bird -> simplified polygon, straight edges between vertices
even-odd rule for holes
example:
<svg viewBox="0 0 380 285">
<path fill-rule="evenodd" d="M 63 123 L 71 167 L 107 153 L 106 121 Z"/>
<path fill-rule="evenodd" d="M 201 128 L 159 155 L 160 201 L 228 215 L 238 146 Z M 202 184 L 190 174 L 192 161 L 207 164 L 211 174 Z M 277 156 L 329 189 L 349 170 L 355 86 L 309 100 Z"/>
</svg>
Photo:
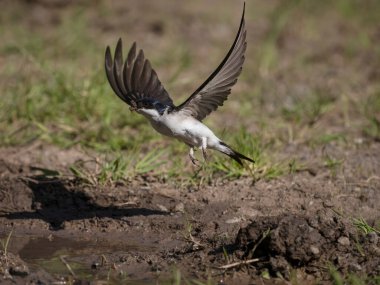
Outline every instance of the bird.
<svg viewBox="0 0 380 285">
<path fill-rule="evenodd" d="M 176 106 L 160 81 L 155 71 L 141 49 L 137 52 L 136 42 L 133 43 L 125 60 L 123 58 L 122 38 L 118 39 L 113 58 L 108 45 L 105 52 L 105 70 L 108 81 L 115 94 L 123 101 L 129 105 L 131 112 L 135 111 L 147 118 L 153 128 L 160 134 L 177 139 L 190 147 L 189 156 L 193 165 L 198 165 L 198 161 L 193 154 L 196 149 L 201 149 L 204 161 L 208 158 L 207 149 L 217 150 L 233 159 L 243 167 L 242 159 L 254 163 L 254 160 L 238 152 L 216 136 L 213 131 L 202 122 L 204 118 L 221 106 L 228 97 L 240 74 L 245 58 L 246 44 L 245 11 L 245 2 L 238 31 L 232 45 L 224 58 L 219 65 L 203 83 L 181 104 Z"/>
</svg>

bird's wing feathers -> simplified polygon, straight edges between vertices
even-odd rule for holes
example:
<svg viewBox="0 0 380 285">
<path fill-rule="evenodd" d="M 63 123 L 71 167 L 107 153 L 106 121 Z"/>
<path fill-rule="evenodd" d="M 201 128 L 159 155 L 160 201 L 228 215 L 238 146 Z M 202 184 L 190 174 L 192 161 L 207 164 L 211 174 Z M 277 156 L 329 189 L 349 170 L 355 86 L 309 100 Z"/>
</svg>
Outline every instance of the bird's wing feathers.
<svg viewBox="0 0 380 285">
<path fill-rule="evenodd" d="M 107 47 L 105 55 L 105 69 L 108 80 L 113 90 L 117 96 L 132 107 L 136 107 L 136 102 L 141 99 L 148 97 L 160 101 L 162 104 L 174 107 L 173 101 L 162 85 L 156 73 L 151 66 L 149 60 L 145 59 L 143 51 L 141 49 L 137 54 L 136 47 L 136 43 L 133 44 L 124 63 L 123 61 L 122 48 L 122 42 L 119 38 L 115 51 L 114 60 L 112 57 L 111 52 L 109 47 Z"/>
<path fill-rule="evenodd" d="M 223 103 L 227 98 L 231 91 L 232 86 L 236 83 L 238 77 L 241 72 L 245 57 L 244 56 L 246 48 L 246 33 L 244 17 L 245 7 L 245 3 L 239 29 L 234 42 L 231 48 L 223 60 L 218 67 L 200 87 L 182 104 L 175 108 L 175 111 L 192 116 L 199 120 L 203 119 L 213 111 L 217 109 L 218 107 L 223 105 Z"/>
</svg>

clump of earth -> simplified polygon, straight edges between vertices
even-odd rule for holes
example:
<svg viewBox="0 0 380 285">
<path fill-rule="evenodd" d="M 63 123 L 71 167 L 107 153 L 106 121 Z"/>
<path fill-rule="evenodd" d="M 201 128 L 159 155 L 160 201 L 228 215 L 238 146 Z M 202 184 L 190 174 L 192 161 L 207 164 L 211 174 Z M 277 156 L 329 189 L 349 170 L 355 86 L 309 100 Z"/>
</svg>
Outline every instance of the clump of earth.
<svg viewBox="0 0 380 285">
<path fill-rule="evenodd" d="M 320 270 L 330 267 L 344 273 L 369 274 L 376 276 L 380 275 L 380 240 L 377 232 L 371 232 L 366 235 L 359 233 L 356 227 L 349 221 L 340 217 L 332 211 L 322 210 L 312 215 L 302 216 L 289 214 L 275 217 L 260 217 L 247 226 L 241 229 L 237 236 L 235 245 L 241 250 L 241 259 L 256 258 L 260 259 L 254 266 L 255 271 L 269 270 L 272 275 L 280 275 L 289 280 L 293 269 L 302 268 L 305 273 L 321 278 L 326 278 L 326 270 Z"/>
</svg>

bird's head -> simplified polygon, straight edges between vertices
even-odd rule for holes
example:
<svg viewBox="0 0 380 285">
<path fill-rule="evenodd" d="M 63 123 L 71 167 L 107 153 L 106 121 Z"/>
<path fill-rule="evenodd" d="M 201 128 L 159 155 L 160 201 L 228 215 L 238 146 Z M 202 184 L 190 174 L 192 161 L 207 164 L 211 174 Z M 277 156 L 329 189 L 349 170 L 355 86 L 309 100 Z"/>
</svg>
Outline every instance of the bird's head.
<svg viewBox="0 0 380 285">
<path fill-rule="evenodd" d="M 165 111 L 169 106 L 164 104 L 157 100 L 152 98 L 143 98 L 137 101 L 136 102 L 135 107 L 131 107 L 132 112 L 134 109 L 135 111 L 144 115 L 153 116 L 163 115 Z"/>
</svg>

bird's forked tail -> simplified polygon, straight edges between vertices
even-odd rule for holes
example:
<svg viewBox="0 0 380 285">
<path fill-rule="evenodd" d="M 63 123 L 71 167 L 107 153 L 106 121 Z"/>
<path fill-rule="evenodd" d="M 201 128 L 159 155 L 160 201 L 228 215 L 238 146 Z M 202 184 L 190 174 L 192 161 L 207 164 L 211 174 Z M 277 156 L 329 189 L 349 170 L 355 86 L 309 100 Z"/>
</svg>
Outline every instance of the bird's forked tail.
<svg viewBox="0 0 380 285">
<path fill-rule="evenodd" d="M 247 160 L 253 163 L 255 162 L 254 160 L 250 158 L 245 156 L 242 154 L 234 150 L 229 146 L 223 142 L 221 140 L 220 142 L 220 146 L 217 150 L 227 155 L 236 161 L 242 166 L 243 166 L 242 159 Z"/>
</svg>

